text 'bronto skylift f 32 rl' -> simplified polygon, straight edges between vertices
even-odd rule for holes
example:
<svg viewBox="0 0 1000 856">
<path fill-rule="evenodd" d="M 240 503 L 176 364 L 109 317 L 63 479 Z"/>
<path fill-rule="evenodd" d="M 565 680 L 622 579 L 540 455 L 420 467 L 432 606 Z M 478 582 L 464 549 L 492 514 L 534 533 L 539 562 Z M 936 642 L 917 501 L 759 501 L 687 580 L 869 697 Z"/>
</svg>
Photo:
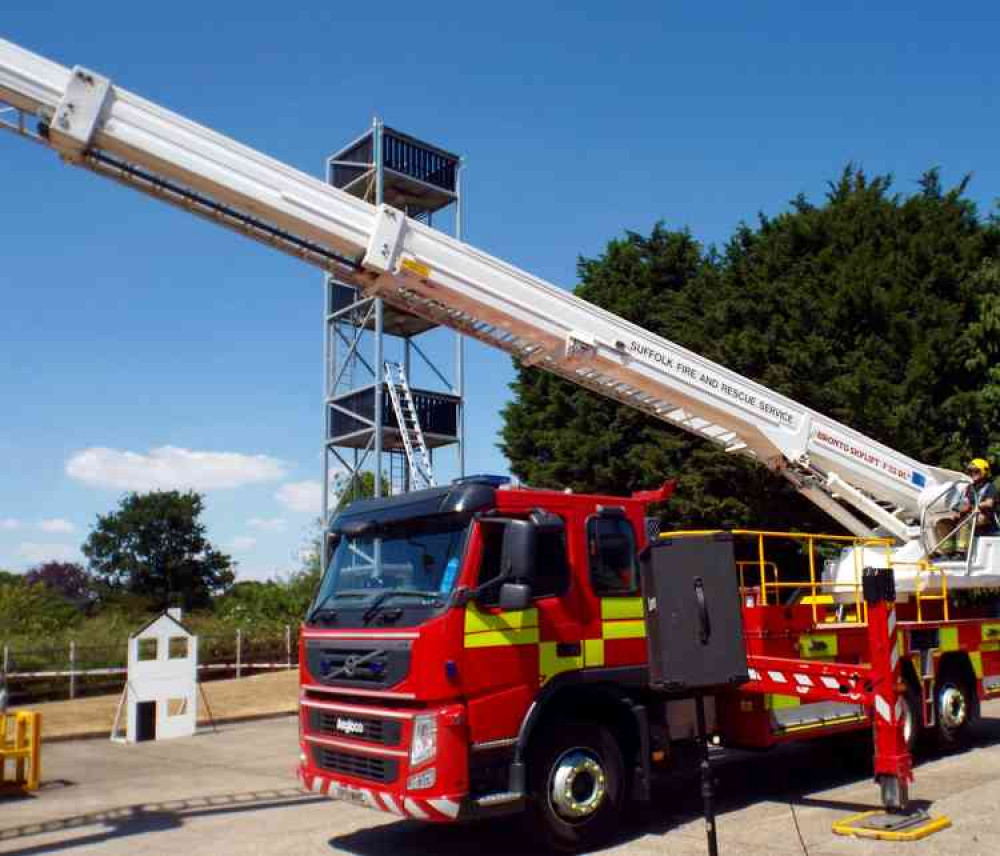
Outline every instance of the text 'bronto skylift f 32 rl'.
<svg viewBox="0 0 1000 856">
<path fill-rule="evenodd" d="M 950 516 L 967 482 L 962 474 L 926 465 L 384 205 L 374 206 L 134 95 L 85 67 L 69 69 L 0 40 L 0 121 L 6 129 L 55 150 L 63 159 L 211 219 L 314 265 L 410 314 L 445 325 L 778 471 L 852 534 L 832 536 L 750 531 L 659 533 L 648 527 L 649 505 L 668 500 L 671 486 L 628 497 L 580 495 L 510 486 L 501 479 L 480 476 L 391 498 L 356 502 L 329 520 L 325 576 L 301 635 L 300 778 L 309 789 L 402 816 L 443 823 L 528 809 L 553 844 L 588 847 L 613 829 L 627 800 L 649 798 L 653 767 L 669 765 L 700 729 L 729 746 L 760 747 L 852 729 L 875 731 L 875 774 L 888 808 L 906 806 L 912 741 L 925 729 L 954 744 L 978 713 L 979 699 L 1000 693 L 1000 623 L 954 604 L 955 589 L 1000 585 L 1000 537 L 973 537 L 961 558 L 935 558 L 937 524 Z"/>
</svg>

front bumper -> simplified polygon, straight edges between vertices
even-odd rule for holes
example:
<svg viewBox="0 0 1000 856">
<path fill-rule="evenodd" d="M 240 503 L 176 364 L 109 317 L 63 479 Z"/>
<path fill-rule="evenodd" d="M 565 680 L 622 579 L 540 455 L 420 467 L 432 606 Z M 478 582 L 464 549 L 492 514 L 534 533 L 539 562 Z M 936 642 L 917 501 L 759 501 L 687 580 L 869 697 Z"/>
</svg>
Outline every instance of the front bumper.
<svg viewBox="0 0 1000 856">
<path fill-rule="evenodd" d="M 342 781 L 320 773 L 311 773 L 299 767 L 299 776 L 304 788 L 311 792 L 401 817 L 434 822 L 453 822 L 466 819 L 469 814 L 465 795 L 437 796 L 417 796 L 405 795 L 371 786 L 364 786 Z"/>
<path fill-rule="evenodd" d="M 464 705 L 454 703 L 436 708 L 397 707 L 376 703 L 362 704 L 310 693 L 302 696 L 300 716 L 300 760 L 298 776 L 305 790 L 401 817 L 433 822 L 453 822 L 469 816 L 469 799 L 467 717 Z M 436 717 L 436 749 L 431 757 L 411 767 L 410 759 L 416 719 L 429 715 Z M 410 778 L 429 772 L 434 781 L 425 788 L 411 788 Z"/>
</svg>

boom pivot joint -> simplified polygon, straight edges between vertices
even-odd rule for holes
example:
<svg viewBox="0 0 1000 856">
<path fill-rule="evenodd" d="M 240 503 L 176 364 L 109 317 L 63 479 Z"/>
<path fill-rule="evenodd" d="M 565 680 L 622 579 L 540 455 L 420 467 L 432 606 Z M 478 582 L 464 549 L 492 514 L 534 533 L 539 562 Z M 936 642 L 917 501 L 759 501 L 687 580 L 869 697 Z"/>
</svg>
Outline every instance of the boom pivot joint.
<svg viewBox="0 0 1000 856">
<path fill-rule="evenodd" d="M 111 80 L 81 66 L 76 66 L 72 72 L 63 95 L 56 108 L 50 124 L 49 138 L 53 146 L 68 160 L 81 162 L 85 151 L 90 148 L 96 129 L 111 95 Z"/>
</svg>

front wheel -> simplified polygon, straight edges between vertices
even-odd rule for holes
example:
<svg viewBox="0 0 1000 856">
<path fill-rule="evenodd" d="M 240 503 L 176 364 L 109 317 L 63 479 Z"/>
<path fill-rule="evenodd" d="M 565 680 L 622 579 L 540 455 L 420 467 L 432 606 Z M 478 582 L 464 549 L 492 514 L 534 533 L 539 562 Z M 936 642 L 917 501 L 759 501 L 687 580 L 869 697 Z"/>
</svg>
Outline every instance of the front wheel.
<svg viewBox="0 0 1000 856">
<path fill-rule="evenodd" d="M 555 848 L 566 851 L 589 849 L 605 841 L 613 832 L 622 813 L 625 796 L 625 779 L 622 752 L 614 735 L 603 726 L 573 723 L 539 737 L 529 763 L 532 785 L 532 812 L 534 821 L 539 824 L 549 844 Z"/>
</svg>

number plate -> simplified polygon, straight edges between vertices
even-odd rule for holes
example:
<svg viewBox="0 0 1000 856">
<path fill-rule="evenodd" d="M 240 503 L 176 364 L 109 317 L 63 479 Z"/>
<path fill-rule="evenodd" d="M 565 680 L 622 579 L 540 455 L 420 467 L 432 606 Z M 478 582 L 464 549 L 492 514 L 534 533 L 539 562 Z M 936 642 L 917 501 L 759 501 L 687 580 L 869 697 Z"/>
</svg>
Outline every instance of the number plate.
<svg viewBox="0 0 1000 856">
<path fill-rule="evenodd" d="M 370 805 L 365 793 L 361 789 L 351 786 L 342 784 L 335 782 L 331 782 L 328 791 L 328 796 L 332 798 L 367 807 Z"/>
</svg>

